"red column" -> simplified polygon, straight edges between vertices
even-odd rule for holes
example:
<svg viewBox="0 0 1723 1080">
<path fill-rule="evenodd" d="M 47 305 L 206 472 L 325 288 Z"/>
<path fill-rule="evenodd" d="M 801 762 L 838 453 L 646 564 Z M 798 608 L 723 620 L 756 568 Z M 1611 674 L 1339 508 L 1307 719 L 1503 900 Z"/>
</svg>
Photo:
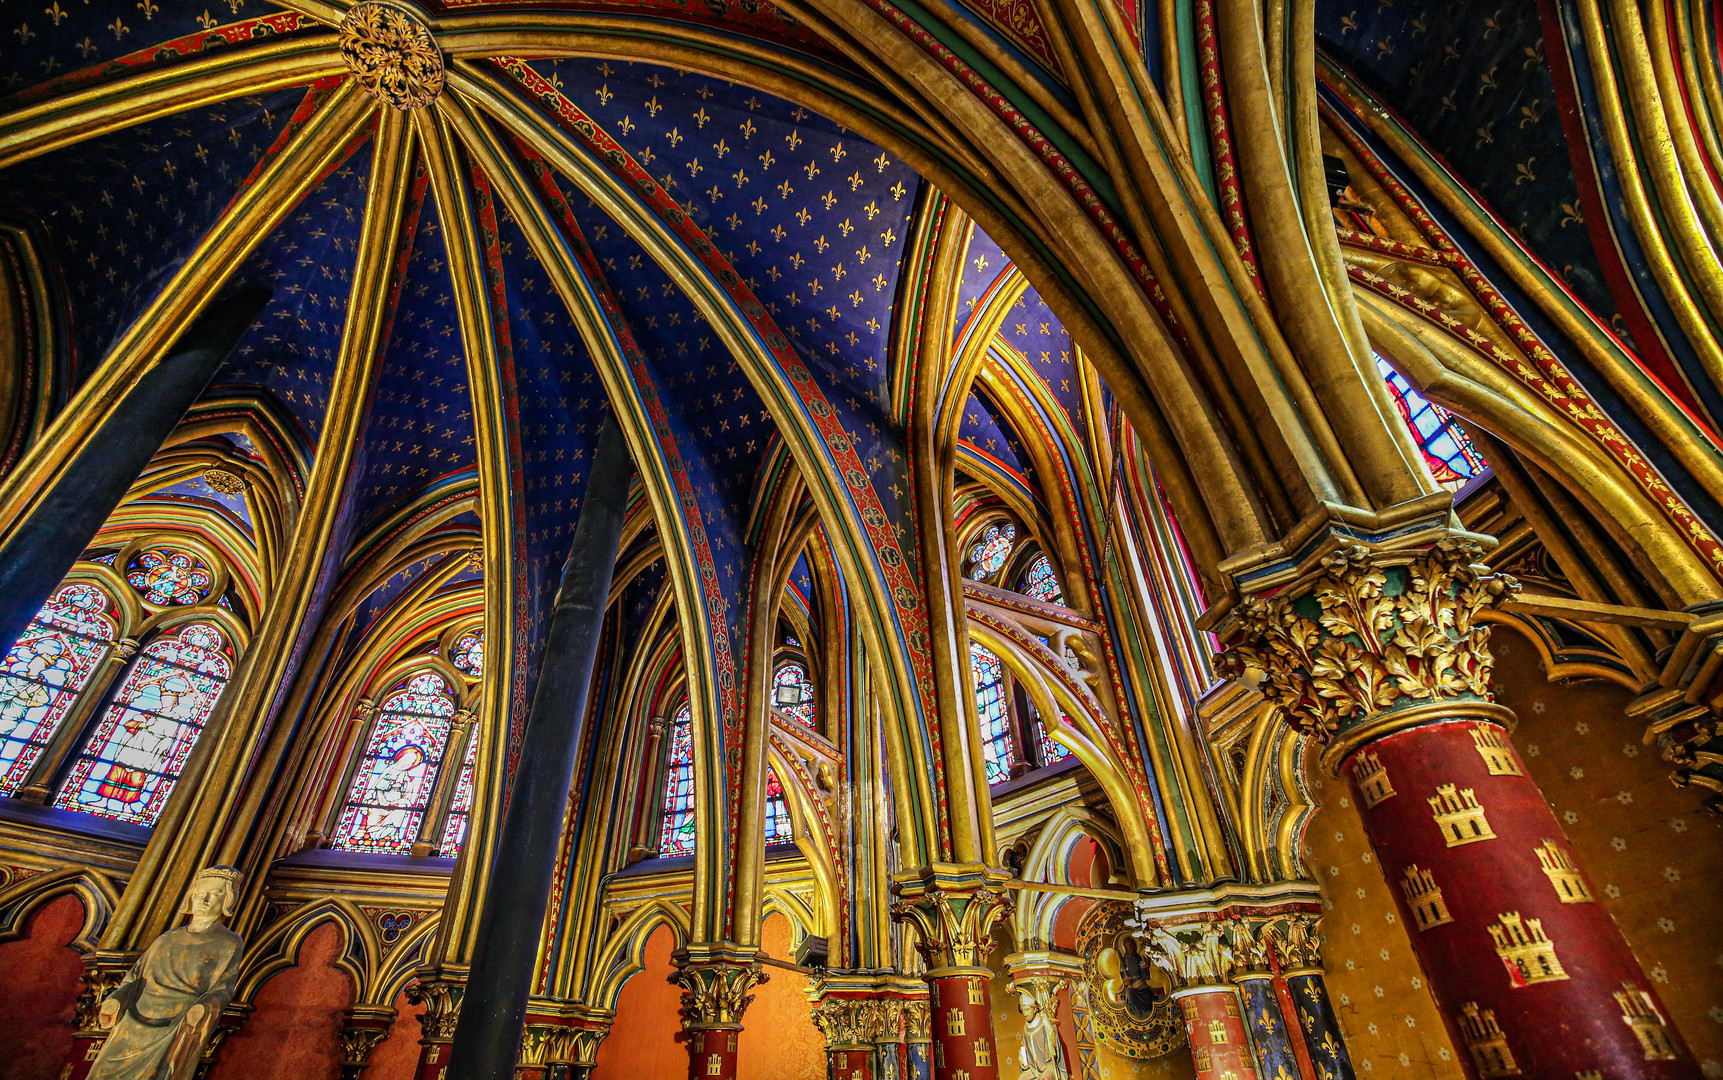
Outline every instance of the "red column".
<svg viewBox="0 0 1723 1080">
<path fill-rule="evenodd" d="M 1499 706 L 1480 703 L 1456 709 L 1458 717 L 1401 729 L 1346 749 L 1342 768 L 1361 807 L 1363 822 L 1456 1045 L 1464 1048 L 1471 1075 L 1561 1077 L 1583 1074 L 1643 1078 L 1696 1078 L 1701 1075 L 1619 930 L 1577 867 L 1564 832 L 1500 726 L 1512 716 Z"/>
<path fill-rule="evenodd" d="M 849 1048 L 828 1051 L 828 1080 L 876 1080 L 876 1055 L 873 1049 Z"/>
<path fill-rule="evenodd" d="M 740 1028 L 727 1030 L 694 1030 L 689 1033 L 690 1057 L 690 1080 L 712 1080 L 717 1077 L 732 1080 L 737 1076 L 737 1048 Z"/>
<path fill-rule="evenodd" d="M 1200 985 L 1173 992 L 1182 1012 L 1198 1080 L 1256 1080 L 1257 1076 L 1251 1048 L 1243 1021 L 1238 992 L 1231 986 Z"/>
<path fill-rule="evenodd" d="M 997 1053 L 992 1029 L 989 981 L 986 976 L 965 974 L 930 979 L 931 994 L 934 1073 L 936 1080 L 998 1080 Z"/>
</svg>

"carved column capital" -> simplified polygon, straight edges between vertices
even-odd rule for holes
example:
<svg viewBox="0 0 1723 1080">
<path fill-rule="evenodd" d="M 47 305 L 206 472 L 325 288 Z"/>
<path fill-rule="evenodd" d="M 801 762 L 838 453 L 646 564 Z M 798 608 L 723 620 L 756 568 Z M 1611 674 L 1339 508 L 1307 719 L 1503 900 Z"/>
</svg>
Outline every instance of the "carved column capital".
<svg viewBox="0 0 1723 1080">
<path fill-rule="evenodd" d="M 679 968 L 669 980 L 682 989 L 680 1013 L 685 1030 L 740 1030 L 742 1017 L 754 997 L 749 991 L 768 980 L 757 957 L 729 948 L 692 946 L 676 952 L 673 958 Z"/>
<path fill-rule="evenodd" d="M 116 642 L 113 648 L 113 656 L 121 661 L 129 659 L 135 654 L 140 646 L 139 641 L 129 638 L 123 638 Z"/>
<path fill-rule="evenodd" d="M 886 1039 L 889 1020 L 885 1003 L 879 998 L 824 996 L 813 1005 L 811 1011 L 814 1024 L 824 1036 L 828 1050 L 864 1049 Z"/>
<path fill-rule="evenodd" d="M 1512 715 L 1491 703 L 1489 629 L 1477 617 L 1517 593 L 1517 582 L 1477 564 L 1484 548 L 1471 539 L 1450 537 L 1418 550 L 1376 550 L 1361 544 L 1342 544 L 1269 595 L 1247 595 L 1228 618 L 1230 646 L 1215 659 L 1219 674 L 1255 684 L 1278 716 L 1300 730 L 1348 747 L 1417 721 L 1431 706 L 1450 716 L 1456 708 L 1507 723 Z"/>
<path fill-rule="evenodd" d="M 378 710 L 378 703 L 372 698 L 361 698 L 355 705 L 352 716 L 352 722 L 356 725 L 366 723 L 376 715 Z"/>
<path fill-rule="evenodd" d="M 1169 926 L 1143 916 L 1140 911 L 1137 916 L 1127 919 L 1126 924 L 1135 934 L 1145 955 L 1158 967 L 1167 973 L 1176 991 L 1201 987 L 1228 986 L 1242 967 L 1225 924 L 1220 920 Z"/>
<path fill-rule="evenodd" d="M 1013 900 L 1000 886 L 1001 872 L 974 868 L 976 872 L 957 879 L 935 867 L 925 879 L 900 886 L 901 899 L 890 907 L 892 918 L 913 925 L 918 932 L 918 946 L 927 962 L 929 979 L 961 974 L 992 976 L 986 962 L 992 950 L 991 932 L 999 920 L 1013 911 Z"/>
<path fill-rule="evenodd" d="M 452 1040 L 465 990 L 464 980 L 448 973 L 427 969 L 420 972 L 418 980 L 406 988 L 407 999 L 414 1004 L 423 1004 L 425 1008 L 419 1019 L 423 1041 L 447 1043 Z"/>
<path fill-rule="evenodd" d="M 343 1026 L 339 1035 L 343 1055 L 342 1072 L 344 1080 L 357 1080 L 369 1065 L 373 1051 L 388 1035 L 396 1011 L 391 1007 L 356 1005 L 343 1010 Z"/>
</svg>

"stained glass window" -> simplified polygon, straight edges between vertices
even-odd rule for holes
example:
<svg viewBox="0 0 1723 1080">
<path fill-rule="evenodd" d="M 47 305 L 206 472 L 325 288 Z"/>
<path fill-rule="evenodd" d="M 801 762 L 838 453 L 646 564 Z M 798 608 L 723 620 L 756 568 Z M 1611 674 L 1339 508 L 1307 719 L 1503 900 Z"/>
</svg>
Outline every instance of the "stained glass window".
<svg viewBox="0 0 1723 1080">
<path fill-rule="evenodd" d="M 1036 726 L 1041 756 L 1042 766 L 1050 765 L 1069 756 L 1071 752 L 1067 747 L 1053 740 L 1041 718 L 1037 715 Z M 1069 718 L 1061 711 L 1061 723 L 1070 726 Z"/>
<path fill-rule="evenodd" d="M 1043 602 L 1066 606 L 1060 585 L 1049 557 L 1043 554 L 1035 558 L 1023 576 L 1018 591 Z"/>
<path fill-rule="evenodd" d="M 794 718 L 811 729 L 816 727 L 815 708 L 815 692 L 805 668 L 798 662 L 787 662 L 777 668 L 774 677 L 773 704 L 777 709 Z"/>
<path fill-rule="evenodd" d="M 660 858 L 693 854 L 695 841 L 693 756 L 690 705 L 685 702 L 673 717 L 669 733 L 670 740 L 664 792 L 664 808 L 659 850 Z"/>
<path fill-rule="evenodd" d="M 133 559 L 127 571 L 127 582 L 140 592 L 145 602 L 157 606 L 200 604 L 209 594 L 213 583 L 213 574 L 203 562 L 192 554 L 168 548 L 157 548 L 142 552 Z"/>
<path fill-rule="evenodd" d="M 969 553 L 973 580 L 985 580 L 998 572 L 1004 565 L 1012 549 L 1016 535 L 1014 526 L 1006 521 L 987 526 Z"/>
<path fill-rule="evenodd" d="M 451 650 L 450 660 L 456 669 L 470 678 L 476 679 L 482 676 L 484 661 L 483 631 L 476 629 L 463 635 L 456 640 Z"/>
<path fill-rule="evenodd" d="M 461 770 L 452 796 L 438 853 L 442 857 L 452 858 L 458 855 L 464 838 L 472 807 L 478 735 L 475 731 L 469 739 Z"/>
<path fill-rule="evenodd" d="M 1015 760 L 1009 730 L 1009 714 L 1005 699 L 1005 685 L 1003 665 L 996 655 L 981 645 L 972 643 L 970 649 L 983 749 L 985 771 L 990 785 L 1001 783 L 1009 778 Z"/>
<path fill-rule="evenodd" d="M 428 672 L 412 676 L 382 702 L 370 741 L 361 760 L 333 841 L 333 847 L 345 850 L 402 854 L 411 851 L 432 797 L 456 706 L 442 677 Z"/>
<path fill-rule="evenodd" d="M 154 824 L 231 673 L 231 653 L 221 634 L 212 624 L 192 623 L 154 641 L 139 654 L 113 702 L 94 728 L 55 801 L 58 807 L 145 825 Z"/>
<path fill-rule="evenodd" d="M 784 789 L 774 770 L 769 770 L 766 783 L 764 826 L 764 840 L 766 844 L 787 843 L 794 840 Z"/>
<path fill-rule="evenodd" d="M 1397 408 L 1419 446 L 1436 480 L 1450 490 L 1457 490 L 1487 468 L 1487 463 L 1450 412 L 1422 397 L 1407 380 L 1378 355 L 1375 359 L 1379 371 L 1387 383 Z"/>
<path fill-rule="evenodd" d="M 0 664 L 0 795 L 14 795 L 115 639 L 115 627 L 106 614 L 110 602 L 104 593 L 89 584 L 74 583 L 63 586 L 41 609 Z"/>
</svg>

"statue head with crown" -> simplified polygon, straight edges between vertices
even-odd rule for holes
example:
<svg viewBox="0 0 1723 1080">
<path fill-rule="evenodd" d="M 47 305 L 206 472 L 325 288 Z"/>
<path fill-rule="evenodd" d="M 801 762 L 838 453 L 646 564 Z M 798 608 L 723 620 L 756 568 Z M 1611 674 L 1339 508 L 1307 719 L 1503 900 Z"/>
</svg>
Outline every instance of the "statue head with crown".
<svg viewBox="0 0 1723 1080">
<path fill-rule="evenodd" d="M 243 940 L 221 922 L 236 911 L 243 874 L 231 866 L 210 866 L 199 873 L 188 888 L 179 910 L 189 920 L 159 936 L 138 959 L 118 988 L 101 1003 L 100 1022 L 110 1031 L 91 1070 L 89 1080 L 189 1080 L 195 1074 L 203 1046 L 234 990 L 243 951 Z"/>
</svg>

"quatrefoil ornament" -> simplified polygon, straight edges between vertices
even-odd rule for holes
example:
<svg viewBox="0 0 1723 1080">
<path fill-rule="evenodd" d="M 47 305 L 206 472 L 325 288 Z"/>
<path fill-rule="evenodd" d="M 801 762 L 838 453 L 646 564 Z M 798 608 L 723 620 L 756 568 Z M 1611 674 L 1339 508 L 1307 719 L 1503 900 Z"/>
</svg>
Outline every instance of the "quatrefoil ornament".
<svg viewBox="0 0 1723 1080">
<path fill-rule="evenodd" d="M 435 101 L 445 86 L 445 70 L 442 56 L 425 24 L 404 10 L 379 2 L 364 2 L 351 9 L 340 25 L 339 40 L 342 57 L 360 85 L 384 104 L 402 111 L 425 107 Z"/>
</svg>

